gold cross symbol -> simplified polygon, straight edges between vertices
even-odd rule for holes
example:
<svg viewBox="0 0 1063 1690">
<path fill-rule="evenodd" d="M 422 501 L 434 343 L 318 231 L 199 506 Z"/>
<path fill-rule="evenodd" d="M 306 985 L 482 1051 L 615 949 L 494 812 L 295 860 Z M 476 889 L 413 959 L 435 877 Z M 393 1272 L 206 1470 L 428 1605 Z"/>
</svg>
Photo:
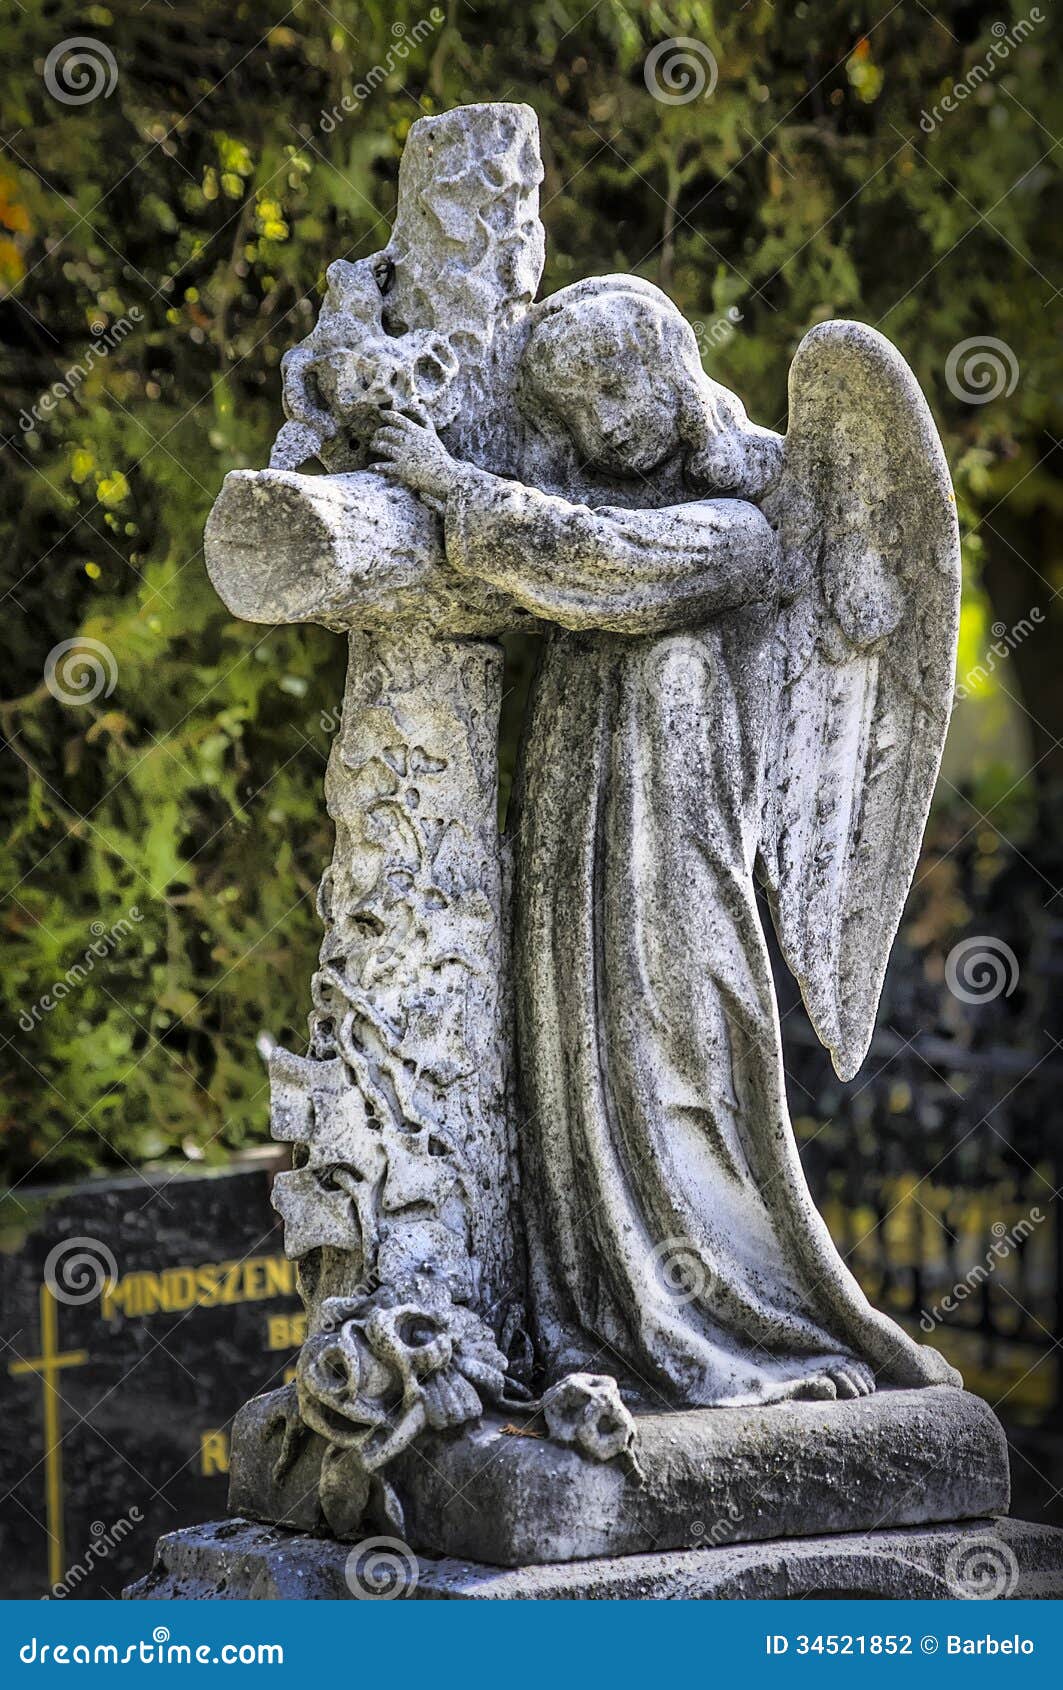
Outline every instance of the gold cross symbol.
<svg viewBox="0 0 1063 1690">
<path fill-rule="evenodd" d="M 58 1305 L 49 1287 L 42 1283 L 39 1294 L 41 1355 L 8 1364 L 12 1376 L 39 1375 L 42 1384 L 46 1505 L 46 1521 L 49 1538 L 48 1557 L 50 1586 L 61 1583 L 65 1569 L 61 1419 L 60 1414 L 61 1400 L 56 1383 L 59 1370 L 84 1364 L 89 1359 L 87 1350 L 60 1352 L 58 1346 Z"/>
</svg>

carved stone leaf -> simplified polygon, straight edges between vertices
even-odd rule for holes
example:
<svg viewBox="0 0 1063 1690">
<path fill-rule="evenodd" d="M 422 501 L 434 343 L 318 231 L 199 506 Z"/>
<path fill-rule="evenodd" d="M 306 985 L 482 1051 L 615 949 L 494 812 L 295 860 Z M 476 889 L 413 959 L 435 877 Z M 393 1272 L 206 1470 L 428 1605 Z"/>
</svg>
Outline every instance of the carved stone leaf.
<svg viewBox="0 0 1063 1690">
<path fill-rule="evenodd" d="M 285 1223 L 285 1251 L 290 1258 L 298 1260 L 313 1249 L 328 1246 L 350 1251 L 361 1250 L 362 1232 L 349 1192 L 341 1188 L 324 1186 L 315 1170 L 303 1169 L 280 1174 L 274 1183 L 272 1202 Z"/>
<path fill-rule="evenodd" d="M 329 1099 L 336 1097 L 350 1084 L 342 1061 L 313 1061 L 297 1056 L 277 1045 L 269 1049 L 268 1062 L 271 1092 L 271 1134 L 278 1141 L 288 1143 L 308 1143 L 315 1132 L 319 1118 Z"/>
</svg>

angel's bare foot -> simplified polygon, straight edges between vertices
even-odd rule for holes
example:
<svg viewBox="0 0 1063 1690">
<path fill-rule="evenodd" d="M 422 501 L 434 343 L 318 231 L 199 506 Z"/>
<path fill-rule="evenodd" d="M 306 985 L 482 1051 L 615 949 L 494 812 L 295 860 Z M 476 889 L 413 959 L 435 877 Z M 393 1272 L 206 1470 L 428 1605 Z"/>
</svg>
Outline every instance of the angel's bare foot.
<svg viewBox="0 0 1063 1690">
<path fill-rule="evenodd" d="M 876 1388 L 874 1375 L 864 1363 L 854 1360 L 846 1360 L 833 1364 L 802 1379 L 794 1381 L 786 1395 L 788 1400 L 828 1400 L 851 1399 L 872 1394 Z"/>
<path fill-rule="evenodd" d="M 899 1341 L 887 1360 L 886 1371 L 891 1383 L 902 1387 L 919 1388 L 930 1385 L 943 1385 L 963 1389 L 963 1377 L 938 1350 L 929 1345 L 917 1343 L 902 1332 L 898 1332 Z"/>
</svg>

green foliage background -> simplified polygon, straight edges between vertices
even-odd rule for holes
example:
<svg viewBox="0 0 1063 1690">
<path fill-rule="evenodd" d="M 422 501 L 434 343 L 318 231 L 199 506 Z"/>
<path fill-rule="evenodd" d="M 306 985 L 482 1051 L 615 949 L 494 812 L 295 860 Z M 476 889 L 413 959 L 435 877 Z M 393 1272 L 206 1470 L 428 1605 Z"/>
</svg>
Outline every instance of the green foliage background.
<svg viewBox="0 0 1063 1690">
<path fill-rule="evenodd" d="M 445 1 L 438 26 L 426 6 L 309 0 L 116 0 L 108 6 L 49 1 L 3 7 L 4 141 L 0 156 L 0 265 L 5 455 L 0 780 L 5 822 L 0 852 L 4 957 L 0 1114 L 5 1172 L 35 1179 L 174 1153 L 214 1156 L 266 1134 L 266 1100 L 255 1040 L 260 1030 L 299 1045 L 318 930 L 312 891 L 331 846 L 320 786 L 345 655 L 342 642 L 317 629 L 261 629 L 229 620 L 205 576 L 199 536 L 225 471 L 264 463 L 280 417 L 278 360 L 313 324 L 327 264 L 385 244 L 403 138 L 417 114 L 490 97 L 528 100 L 540 114 L 546 163 L 547 291 L 588 273 L 632 269 L 663 284 L 700 329 L 711 370 L 743 395 L 757 420 L 782 425 L 789 355 L 812 322 L 842 314 L 879 324 L 913 363 L 940 422 L 956 478 L 970 582 L 960 673 L 978 663 L 996 619 L 1009 625 L 1036 605 L 1046 618 L 968 710 L 952 775 L 1023 840 L 1035 840 L 1060 769 L 1061 711 L 1053 655 L 1059 629 L 1061 360 L 1060 34 L 1052 5 L 835 3 L 668 6 L 585 0 Z M 649 48 L 675 34 L 708 44 L 720 69 L 712 97 L 668 107 L 649 96 L 642 69 Z M 78 107 L 54 99 L 42 75 L 49 50 L 76 34 L 106 42 L 119 67 L 114 92 Z M 57 703 L 42 680 L 48 651 L 77 634 L 104 642 L 118 663 L 115 689 L 86 706 Z M 984 406 L 961 403 L 946 387 L 946 357 L 961 339 L 1001 338 L 1019 361 L 1015 392 Z M 1042 20 L 953 113 L 919 122 L 1013 22 L 1037 13 Z M 29 430 L 23 417 L 105 329 L 140 314 L 115 349 Z M 32 1007 L 102 933 L 108 957 L 50 1014 Z M 347 94 L 358 108 L 333 126 L 321 121 Z M 133 929 L 112 944 L 106 935 L 125 916 Z"/>
</svg>

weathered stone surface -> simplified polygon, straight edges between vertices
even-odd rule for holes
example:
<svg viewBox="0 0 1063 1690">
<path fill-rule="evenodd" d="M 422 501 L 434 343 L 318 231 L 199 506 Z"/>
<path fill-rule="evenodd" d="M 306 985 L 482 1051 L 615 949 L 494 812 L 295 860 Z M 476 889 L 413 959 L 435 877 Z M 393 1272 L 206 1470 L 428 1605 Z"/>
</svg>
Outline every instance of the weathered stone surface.
<svg viewBox="0 0 1063 1690">
<path fill-rule="evenodd" d="M 314 455 L 332 472 L 363 468 L 383 409 L 394 406 L 434 421 L 464 458 L 496 468 L 508 468 L 517 420 L 512 396 L 525 316 L 539 287 L 546 243 L 538 212 L 538 190 L 543 174 L 535 113 L 526 105 L 492 101 L 421 119 L 409 131 L 400 166 L 396 218 L 390 241 L 381 253 L 356 263 L 339 260 L 328 268 L 328 291 L 318 324 L 304 343 L 284 357 L 284 407 L 289 420 L 274 447 L 273 465 L 294 469 Z"/>
<path fill-rule="evenodd" d="M 488 1416 L 457 1436 L 430 1435 L 392 1468 L 392 1480 L 404 1507 L 406 1540 L 419 1551 L 506 1566 L 937 1522 L 1006 1513 L 1010 1497 L 1005 1435 L 987 1404 L 967 1393 L 943 1388 L 887 1392 L 842 1403 L 789 1403 L 748 1411 L 722 1409 L 636 1416 L 639 1473 L 614 1462 L 602 1463 L 544 1437 L 541 1422 Z M 286 1393 L 275 1392 L 248 1403 L 233 1427 L 230 1502 L 232 1513 L 312 1531 L 321 1527 L 317 1477 L 326 1446 L 319 1438 L 280 1484 L 273 1475 L 285 1424 Z"/>
<path fill-rule="evenodd" d="M 212 581 L 228 609 L 241 619 L 268 624 L 312 622 L 334 629 L 382 633 L 397 626 L 455 636 L 491 636 L 532 621 L 503 594 L 460 577 L 447 562 L 438 516 L 379 475 L 365 471 L 324 477 L 270 469 L 230 471 L 208 518 L 204 536 L 205 558 Z"/>
<path fill-rule="evenodd" d="M 335 1519 L 372 1504 L 397 1519 L 382 1469 L 423 1425 L 458 1425 L 504 1393 L 506 1368 L 526 1369 L 523 1254 L 515 1231 L 516 1155 L 509 1107 L 511 1006 L 506 979 L 508 932 L 497 811 L 497 742 L 502 650 L 484 636 L 528 620 L 502 593 L 461 578 L 446 561 L 438 513 L 364 465 L 383 408 L 399 405 L 442 430 L 465 458 L 498 466 L 512 461 L 516 413 L 512 394 L 525 317 L 544 261 L 535 119 L 528 107 L 497 103 L 418 122 L 402 163 L 398 217 L 389 247 L 369 260 L 333 265 L 319 325 L 285 361 L 285 424 L 268 470 L 229 476 L 206 528 L 206 561 L 217 590 L 235 614 L 266 623 L 312 621 L 350 633 L 351 652 L 342 715 L 325 779 L 337 839 L 318 899 L 325 928 L 305 1057 L 264 1045 L 270 1059 L 273 1136 L 293 1146 L 296 1165 L 274 1190 L 308 1310 L 310 1343 L 298 1376 L 307 1425 L 324 1426 L 361 1468 L 350 1499 L 329 1490 Z M 337 474 L 315 478 L 291 472 L 311 454 Z"/>
<path fill-rule="evenodd" d="M 408 1599 L 484 1600 L 633 1599 L 699 1600 L 841 1598 L 944 1600 L 1018 1600 L 1063 1598 L 1063 1532 L 1018 1521 L 988 1521 L 592 1560 L 560 1566 L 533 1566 L 504 1570 L 455 1559 L 414 1558 L 402 1544 L 364 1545 L 363 1553 L 386 1556 L 388 1578 L 378 1593 Z M 124 1593 L 128 1600 L 339 1600 L 370 1595 L 347 1546 L 237 1520 L 190 1529 L 161 1538 L 152 1572 Z"/>
</svg>

